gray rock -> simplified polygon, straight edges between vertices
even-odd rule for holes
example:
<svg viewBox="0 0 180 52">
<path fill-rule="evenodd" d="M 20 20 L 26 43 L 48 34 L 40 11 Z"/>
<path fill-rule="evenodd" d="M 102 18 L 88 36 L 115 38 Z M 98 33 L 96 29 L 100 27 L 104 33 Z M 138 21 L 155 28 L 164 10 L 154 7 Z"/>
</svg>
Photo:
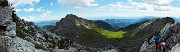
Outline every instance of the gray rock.
<svg viewBox="0 0 180 52">
<path fill-rule="evenodd" d="M 24 26 L 24 29 L 28 30 L 28 26 Z"/>
<path fill-rule="evenodd" d="M 30 42 L 34 42 L 34 41 L 31 37 L 27 36 L 24 38 L 24 39 Z"/>
<path fill-rule="evenodd" d="M 118 50 L 114 49 L 110 49 L 112 50 L 102 51 L 103 52 L 118 52 Z"/>
<path fill-rule="evenodd" d="M 7 7 L 0 7 L 0 14 L 1 12 L 0 17 L 0 23 L 1 21 L 0 25 L 2 26 L 6 26 L 7 27 L 6 30 L 8 31 L 5 31 L 5 35 L 10 36 L 15 36 L 16 34 L 16 24 L 17 23 L 13 22 L 12 13 L 12 8 L 10 7 L 5 6 Z"/>
<path fill-rule="evenodd" d="M 32 43 L 22 39 L 18 37 L 14 38 L 13 38 L 6 36 L 7 43 L 8 47 L 6 48 L 8 48 L 8 52 L 46 52 L 44 50 L 36 49 L 34 44 L 32 44 Z"/>
<path fill-rule="evenodd" d="M 68 50 L 62 49 L 56 49 L 58 48 L 54 49 L 53 48 L 53 52 L 78 52 L 76 48 L 72 47 L 71 46 Z"/>
</svg>

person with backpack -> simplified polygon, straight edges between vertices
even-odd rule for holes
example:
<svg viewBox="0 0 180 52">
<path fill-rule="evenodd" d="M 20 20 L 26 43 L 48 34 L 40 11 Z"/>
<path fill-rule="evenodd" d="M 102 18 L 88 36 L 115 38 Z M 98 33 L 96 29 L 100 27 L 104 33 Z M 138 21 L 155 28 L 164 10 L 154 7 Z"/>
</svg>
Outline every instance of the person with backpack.
<svg viewBox="0 0 180 52">
<path fill-rule="evenodd" d="M 158 50 L 156 51 L 161 52 L 165 52 L 171 50 L 171 48 L 169 44 L 167 44 L 163 38 L 160 38 L 160 41 L 158 45 Z"/>
<path fill-rule="evenodd" d="M 155 44 L 156 42 L 156 52 L 158 49 L 158 45 L 160 41 L 161 36 L 160 36 L 159 32 L 155 32 L 154 39 Z"/>
</svg>

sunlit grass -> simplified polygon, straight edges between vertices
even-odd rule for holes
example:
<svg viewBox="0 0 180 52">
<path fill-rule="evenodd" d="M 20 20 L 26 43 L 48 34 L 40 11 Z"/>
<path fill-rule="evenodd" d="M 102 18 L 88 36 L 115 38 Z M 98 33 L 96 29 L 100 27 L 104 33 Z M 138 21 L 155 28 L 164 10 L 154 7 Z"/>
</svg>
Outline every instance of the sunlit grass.
<svg viewBox="0 0 180 52">
<path fill-rule="evenodd" d="M 95 28 L 96 31 L 107 38 L 123 38 L 124 36 L 122 35 L 126 33 L 126 31 L 110 31 L 105 29 L 99 28 Z"/>
</svg>

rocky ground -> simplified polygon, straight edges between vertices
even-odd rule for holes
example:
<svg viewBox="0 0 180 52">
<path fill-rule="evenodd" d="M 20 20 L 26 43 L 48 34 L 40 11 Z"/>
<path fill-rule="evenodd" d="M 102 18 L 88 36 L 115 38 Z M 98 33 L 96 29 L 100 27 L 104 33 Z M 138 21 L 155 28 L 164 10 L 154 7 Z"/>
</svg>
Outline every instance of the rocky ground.
<svg viewBox="0 0 180 52">
<path fill-rule="evenodd" d="M 5 40 L 7 40 L 6 45 L 7 43 L 7 51 L 10 52 L 46 52 L 41 49 L 36 49 L 34 44 L 32 44 L 32 43 L 22 39 L 22 38 L 17 37 L 13 38 L 7 36 L 6 35 Z"/>
<path fill-rule="evenodd" d="M 180 41 L 179 42 L 180 38 L 179 40 L 180 36 L 180 31 L 178 30 L 180 27 L 179 23 L 175 23 L 177 24 L 166 24 L 166 26 L 162 29 L 160 33 L 161 35 L 162 37 L 163 35 L 163 39 L 165 39 L 166 44 L 168 44 L 171 48 L 169 51 L 168 49 L 165 51 L 178 52 L 179 51 L 179 47 Z M 155 43 L 151 44 L 150 44 L 146 41 L 145 41 L 141 48 L 140 52 L 155 52 L 156 51 L 156 47 Z M 153 37 L 150 39 L 153 40 Z"/>
</svg>

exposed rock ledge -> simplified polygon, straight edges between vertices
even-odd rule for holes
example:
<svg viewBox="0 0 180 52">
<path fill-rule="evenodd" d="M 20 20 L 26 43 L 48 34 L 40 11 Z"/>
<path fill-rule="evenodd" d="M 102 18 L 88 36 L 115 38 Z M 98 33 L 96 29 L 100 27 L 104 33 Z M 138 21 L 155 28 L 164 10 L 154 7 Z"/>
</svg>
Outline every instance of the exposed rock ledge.
<svg viewBox="0 0 180 52">
<path fill-rule="evenodd" d="M 22 39 L 22 38 L 17 37 L 13 38 L 6 36 L 4 36 L 5 38 L 6 41 L 7 39 L 6 44 L 7 44 L 7 48 L 8 50 L 6 51 L 11 52 L 46 52 L 40 49 L 36 49 L 34 44 L 32 44 L 32 43 Z"/>
</svg>

